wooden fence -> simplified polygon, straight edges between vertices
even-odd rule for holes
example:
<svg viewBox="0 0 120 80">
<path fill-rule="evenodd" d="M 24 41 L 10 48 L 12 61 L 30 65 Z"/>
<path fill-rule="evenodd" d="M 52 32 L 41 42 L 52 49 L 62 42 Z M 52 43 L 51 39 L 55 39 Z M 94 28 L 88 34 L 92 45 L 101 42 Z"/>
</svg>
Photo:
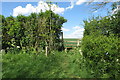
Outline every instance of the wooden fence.
<svg viewBox="0 0 120 80">
<path fill-rule="evenodd" d="M 81 39 L 64 39 L 64 44 L 65 50 L 69 49 L 70 48 L 74 48 L 80 46 Z"/>
</svg>

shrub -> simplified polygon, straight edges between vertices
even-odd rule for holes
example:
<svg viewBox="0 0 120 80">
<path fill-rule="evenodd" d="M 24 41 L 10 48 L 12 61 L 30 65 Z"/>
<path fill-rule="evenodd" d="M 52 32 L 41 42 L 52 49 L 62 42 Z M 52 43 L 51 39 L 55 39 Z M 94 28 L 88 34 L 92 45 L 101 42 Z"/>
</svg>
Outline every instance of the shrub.
<svg viewBox="0 0 120 80">
<path fill-rule="evenodd" d="M 100 37 L 87 36 L 85 37 L 84 37 L 82 45 L 82 51 L 85 58 L 88 62 L 88 65 L 91 67 L 95 74 L 93 74 L 97 77 L 104 77 L 104 75 L 108 74 L 106 75 L 110 75 L 107 77 L 118 77 L 120 63 L 119 62 L 119 58 L 120 54 L 119 49 L 120 51 L 120 45 L 119 45 L 120 43 L 118 38 L 114 37 L 98 36 Z"/>
<path fill-rule="evenodd" d="M 99 78 L 119 78 L 120 68 L 119 69 L 120 63 L 120 59 L 119 61 L 120 55 L 120 40 L 118 31 L 120 31 L 120 27 L 117 26 L 120 26 L 119 21 L 120 23 L 120 19 L 119 17 L 120 13 L 110 16 L 108 16 L 98 19 L 97 18 L 89 21 L 84 21 L 85 23 L 85 29 L 84 36 L 82 40 L 82 48 L 83 55 L 88 67 L 90 67 L 94 76 L 94 77 Z"/>
</svg>

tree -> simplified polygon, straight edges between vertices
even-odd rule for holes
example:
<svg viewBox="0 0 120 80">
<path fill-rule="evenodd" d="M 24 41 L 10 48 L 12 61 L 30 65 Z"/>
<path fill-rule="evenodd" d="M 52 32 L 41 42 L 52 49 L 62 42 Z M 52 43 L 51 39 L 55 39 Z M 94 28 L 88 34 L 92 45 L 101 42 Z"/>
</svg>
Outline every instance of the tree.
<svg viewBox="0 0 120 80">
<path fill-rule="evenodd" d="M 114 10 L 117 9 L 117 5 L 120 5 L 120 1 L 112 2 L 108 0 L 108 1 L 104 1 L 104 2 L 97 2 L 98 3 L 94 2 L 94 0 L 92 0 L 92 1 L 88 2 L 89 5 L 92 5 L 91 9 L 92 8 L 92 12 L 93 12 L 100 9 L 102 9 L 105 8 L 106 6 L 109 5 L 109 2 L 110 4 L 112 3 L 113 4 L 108 7 L 109 8 L 111 7 L 111 10 L 112 10 L 112 14 Z M 108 11 L 111 14 L 111 12 L 110 11 Z M 111 2 L 111 3 L 110 3 Z"/>
<path fill-rule="evenodd" d="M 3 40 L 2 45 L 3 43 L 3 49 L 7 50 L 8 47 L 12 49 L 13 48 L 21 47 L 18 49 L 26 49 L 28 51 L 34 51 L 34 53 L 38 53 L 42 51 L 41 50 L 45 49 L 45 46 L 48 46 L 48 49 L 49 51 L 57 49 L 55 50 L 58 50 L 59 49 L 61 41 L 60 38 L 62 24 L 66 22 L 67 20 L 57 14 L 56 14 L 50 10 L 49 10 L 45 12 L 40 12 L 39 14 L 35 13 L 33 13 L 28 16 L 18 15 L 16 18 L 12 16 L 4 18 L 4 16 L 2 17 L 3 21 L 2 27 L 3 31 Z"/>
</svg>

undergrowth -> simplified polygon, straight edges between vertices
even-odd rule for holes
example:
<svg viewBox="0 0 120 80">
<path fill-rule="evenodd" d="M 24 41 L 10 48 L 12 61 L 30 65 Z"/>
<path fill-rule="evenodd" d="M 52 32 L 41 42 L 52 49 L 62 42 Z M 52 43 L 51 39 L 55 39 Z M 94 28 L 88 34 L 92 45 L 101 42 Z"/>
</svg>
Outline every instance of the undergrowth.
<svg viewBox="0 0 120 80">
<path fill-rule="evenodd" d="M 24 53 L 21 51 L 17 53 L 8 52 L 6 55 L 6 53 L 2 55 L 2 63 L 3 61 L 2 68 L 2 73 L 3 73 L 2 77 L 5 78 L 87 78 L 94 77 L 90 74 L 89 74 L 85 66 L 82 62 L 83 62 L 82 56 L 79 51 L 75 53 L 72 50 L 68 52 L 69 53 L 55 51 L 50 54 L 47 57 L 43 54 L 45 53 L 40 53 L 39 55 Z"/>
</svg>

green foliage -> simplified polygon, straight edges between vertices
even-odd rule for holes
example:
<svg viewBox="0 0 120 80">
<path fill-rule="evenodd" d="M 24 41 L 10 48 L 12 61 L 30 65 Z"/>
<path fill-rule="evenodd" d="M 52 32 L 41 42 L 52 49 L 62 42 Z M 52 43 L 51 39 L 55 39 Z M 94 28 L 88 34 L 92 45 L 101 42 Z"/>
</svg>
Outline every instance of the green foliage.
<svg viewBox="0 0 120 80">
<path fill-rule="evenodd" d="M 2 61 L 3 65 L 2 63 L 3 68 L 2 70 L 3 74 L 3 78 L 79 78 L 81 75 L 83 78 L 87 78 L 88 76 L 89 75 L 86 70 L 86 76 L 85 74 L 83 70 L 79 68 L 81 67 L 80 65 L 82 61 L 82 57 L 79 53 L 78 51 L 75 55 L 74 51 L 70 51 L 69 53 L 61 52 L 54 51 L 54 52 L 47 57 L 42 53 L 38 55 L 33 54 L 29 53 L 28 55 L 28 53 L 24 53 L 24 51 L 17 52 L 16 50 L 16 52 L 12 53 L 14 52 L 9 52 L 6 54 L 1 55 L 4 57 L 2 57 L 3 59 Z M 84 73 L 84 75 L 82 74 Z M 85 71 L 85 68 L 84 69 Z"/>
<path fill-rule="evenodd" d="M 21 52 L 18 54 L 14 54 L 10 53 L 6 54 L 3 54 L 3 78 L 38 78 L 57 77 L 55 74 L 55 73 L 59 73 L 60 70 L 58 69 L 58 71 L 56 70 L 57 66 L 59 69 L 60 62 L 62 61 L 58 61 L 63 59 L 60 56 L 58 60 L 58 56 L 56 55 L 49 55 L 49 57 L 45 57 L 43 53 L 40 55 L 29 54 Z"/>
<path fill-rule="evenodd" d="M 91 19 L 88 21 L 84 21 L 85 25 L 85 28 L 84 37 L 82 40 L 82 47 L 71 50 L 68 53 L 55 51 L 56 49 L 57 51 L 60 46 L 61 39 L 60 41 L 61 30 L 62 24 L 67 21 L 62 17 L 57 14 L 56 14 L 51 11 L 45 11 L 47 12 L 42 12 L 38 14 L 34 13 L 33 12 L 30 16 L 26 16 L 20 15 L 15 18 L 11 16 L 6 18 L 4 16 L 0 15 L 1 21 L 2 19 L 2 24 L 0 23 L 2 27 L 3 39 L 2 43 L 3 47 L 5 50 L 9 49 L 7 53 L 3 53 L 2 58 L 3 58 L 2 63 L 3 68 L 2 70 L 3 74 L 3 78 L 114 78 L 119 79 L 120 71 L 120 44 L 120 32 L 120 23 L 120 13 L 115 14 L 111 16 L 103 17 L 104 18 L 99 17 Z M 51 54 L 46 57 L 45 55 L 44 57 L 44 49 L 47 44 L 48 47 L 50 51 L 51 49 Z M 82 54 L 80 50 L 80 49 L 82 49 Z"/>
<path fill-rule="evenodd" d="M 120 41 L 119 43 L 120 39 L 120 23 L 120 13 L 118 13 L 114 15 L 101 18 L 93 18 L 92 20 L 88 21 L 84 21 L 85 23 L 85 29 L 84 36 L 82 40 L 82 51 L 84 58 L 87 62 L 88 65 L 87 66 L 91 68 L 93 75 L 97 78 L 119 78 L 120 67 L 120 60 L 119 62 L 120 56 Z"/>
<path fill-rule="evenodd" d="M 32 13 L 32 14 L 28 16 L 19 15 L 16 17 L 12 17 L 14 16 L 7 17 L 1 16 L 0 18 L 2 18 L 2 30 L 3 36 L 2 34 L 3 39 L 2 43 L 3 47 L 2 48 L 6 50 L 8 49 L 20 47 L 18 48 L 21 49 L 25 48 L 27 50 L 31 50 L 29 49 L 33 48 L 35 49 L 37 53 L 42 51 L 41 50 L 47 45 L 49 48 L 49 50 L 53 50 L 56 49 L 57 51 L 60 46 L 61 41 L 60 38 L 61 34 L 61 30 L 62 24 L 66 22 L 67 20 L 57 14 L 56 14 L 49 10 L 49 11 L 38 13 L 40 14 Z"/>
<path fill-rule="evenodd" d="M 109 75 L 110 76 L 106 78 L 113 77 L 118 77 L 118 75 L 120 68 L 119 69 L 120 64 L 119 60 L 120 56 L 120 51 L 119 53 L 120 47 L 119 43 L 120 45 L 120 43 L 118 38 L 114 37 L 98 36 L 100 37 L 89 36 L 85 36 L 87 37 L 84 37 L 82 45 L 82 51 L 85 58 L 88 62 L 89 66 L 94 70 L 94 75 L 97 77 L 101 77 L 105 74 Z"/>
</svg>

